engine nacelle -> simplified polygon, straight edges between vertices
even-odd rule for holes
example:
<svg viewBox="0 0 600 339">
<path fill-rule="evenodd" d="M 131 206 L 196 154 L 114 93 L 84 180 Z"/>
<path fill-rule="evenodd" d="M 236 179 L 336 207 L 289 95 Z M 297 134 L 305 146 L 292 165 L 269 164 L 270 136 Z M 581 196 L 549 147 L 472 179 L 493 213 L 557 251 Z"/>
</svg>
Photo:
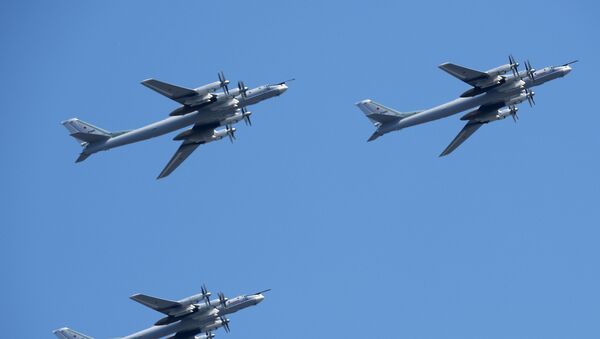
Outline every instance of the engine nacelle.
<svg viewBox="0 0 600 339">
<path fill-rule="evenodd" d="M 214 92 L 215 91 L 223 87 L 220 81 L 217 81 L 212 83 L 198 87 L 199 88 L 194 89 L 199 95 L 203 95 Z M 229 81 L 227 81 L 228 85 Z"/>
<path fill-rule="evenodd" d="M 244 118 L 244 115 L 240 112 L 236 112 L 235 114 L 229 117 L 228 117 L 222 121 L 220 123 L 221 126 L 230 125 L 232 125 L 240 121 Z"/>
<path fill-rule="evenodd" d="M 522 92 L 518 95 L 514 97 L 511 98 L 505 102 L 507 106 L 514 105 L 518 104 L 526 100 L 527 100 L 528 97 L 533 97 L 535 93 L 531 91 L 527 92 L 529 93 Z"/>
<path fill-rule="evenodd" d="M 506 64 L 486 71 L 486 73 L 493 77 L 495 76 L 499 76 L 505 74 L 511 70 L 511 66 L 510 64 Z"/>
<path fill-rule="evenodd" d="M 211 339 L 215 337 L 215 334 L 211 333 L 206 333 L 208 334 L 203 334 L 197 335 L 193 338 L 195 339 Z"/>
<path fill-rule="evenodd" d="M 207 332 L 212 331 L 219 328 L 223 326 L 223 321 L 219 319 L 218 319 L 214 322 L 203 327 L 203 330 Z"/>
<path fill-rule="evenodd" d="M 518 111 L 518 107 L 513 107 L 512 109 L 508 107 L 504 107 L 506 108 L 499 109 L 497 112 L 496 116 L 496 120 L 500 120 L 505 119 L 505 118 L 514 114 Z"/>
<path fill-rule="evenodd" d="M 236 130 L 237 129 L 232 127 L 230 130 L 226 129 L 214 130 L 213 137 L 212 135 L 212 140 L 206 142 L 209 142 L 219 140 L 225 137 L 230 133 L 234 133 Z"/>
<path fill-rule="evenodd" d="M 220 111 L 224 109 L 225 108 L 237 108 L 239 103 L 237 99 L 229 97 L 224 97 L 218 96 L 217 101 L 212 104 L 212 105 L 208 106 L 209 111 Z"/>
</svg>

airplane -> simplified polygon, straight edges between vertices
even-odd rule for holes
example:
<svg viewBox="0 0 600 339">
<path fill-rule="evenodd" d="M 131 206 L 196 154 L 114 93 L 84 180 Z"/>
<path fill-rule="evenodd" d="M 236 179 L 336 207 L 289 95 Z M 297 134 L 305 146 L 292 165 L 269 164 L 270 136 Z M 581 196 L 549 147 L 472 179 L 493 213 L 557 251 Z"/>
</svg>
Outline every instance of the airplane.
<svg viewBox="0 0 600 339">
<path fill-rule="evenodd" d="M 445 156 L 451 153 L 484 124 L 504 119 L 510 115 L 516 123 L 518 118 L 517 113 L 518 109 L 517 105 L 527 100 L 531 107 L 535 104 L 534 93 L 531 88 L 565 76 L 572 70 L 571 64 L 577 62 L 577 60 L 558 66 L 551 66 L 538 70 L 534 69 L 529 61 L 525 62 L 525 70 L 519 71 L 519 64 L 512 55 L 509 55 L 509 63 L 483 72 L 450 63 L 442 63 L 439 68 L 472 86 L 457 99 L 426 110 L 407 112 L 400 112 L 375 102 L 369 99 L 360 101 L 356 104 L 359 108 L 375 126 L 376 130 L 367 141 L 372 141 L 387 133 L 447 117 L 468 110 L 475 108 L 462 116 L 461 120 L 467 121 L 466 125 L 440 155 Z"/>
<path fill-rule="evenodd" d="M 201 293 L 176 301 L 162 299 L 142 294 L 135 294 L 129 298 L 166 315 L 159 320 L 151 327 L 121 338 L 122 339 L 155 339 L 167 337 L 169 339 L 211 339 L 215 337 L 214 330 L 223 327 L 226 332 L 230 333 L 229 320 L 226 316 L 248 307 L 257 305 L 264 300 L 264 293 L 270 291 L 270 289 L 247 295 L 241 295 L 231 299 L 226 298 L 223 293 L 218 293 L 218 299 L 210 299 L 211 294 L 203 284 Z M 93 338 L 66 327 L 52 331 L 59 339 L 93 339 Z"/>
<path fill-rule="evenodd" d="M 72 136 L 79 142 L 83 149 L 76 162 L 83 161 L 96 152 L 103 151 L 163 135 L 188 126 L 192 127 L 176 135 L 173 140 L 182 141 L 179 148 L 160 174 L 157 179 L 164 178 L 170 174 L 200 145 L 216 141 L 228 137 L 233 142 L 236 129 L 231 126 L 243 120 L 246 124 L 251 126 L 250 114 L 246 107 L 283 94 L 288 88 L 286 83 L 295 79 L 291 79 L 279 83 L 265 85 L 250 89 L 244 85 L 243 81 L 239 81 L 237 88 L 229 90 L 229 81 L 222 72 L 218 72 L 218 81 L 194 89 L 190 89 L 173 85 L 154 79 L 148 79 L 141 82 L 145 86 L 181 104 L 181 106 L 171 112 L 170 117 L 134 130 L 110 132 L 78 119 L 74 118 L 62 122 Z M 222 125 L 226 128 L 216 129 Z"/>
</svg>

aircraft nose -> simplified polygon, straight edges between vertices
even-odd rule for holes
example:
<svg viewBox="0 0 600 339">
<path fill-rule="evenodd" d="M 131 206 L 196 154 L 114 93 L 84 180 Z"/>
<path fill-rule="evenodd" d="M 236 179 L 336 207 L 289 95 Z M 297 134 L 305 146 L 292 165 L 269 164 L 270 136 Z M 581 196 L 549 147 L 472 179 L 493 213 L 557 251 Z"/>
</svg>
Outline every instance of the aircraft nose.
<svg viewBox="0 0 600 339">
<path fill-rule="evenodd" d="M 572 67 L 568 65 L 566 66 L 565 66 L 563 70 L 565 75 L 566 75 L 572 71 Z"/>
<path fill-rule="evenodd" d="M 264 295 L 260 294 L 258 295 L 256 295 L 255 298 L 256 304 L 260 303 L 261 302 L 265 299 Z"/>
<path fill-rule="evenodd" d="M 289 87 L 285 84 L 281 84 L 279 87 L 279 89 L 280 93 L 284 93 L 288 88 Z"/>
</svg>

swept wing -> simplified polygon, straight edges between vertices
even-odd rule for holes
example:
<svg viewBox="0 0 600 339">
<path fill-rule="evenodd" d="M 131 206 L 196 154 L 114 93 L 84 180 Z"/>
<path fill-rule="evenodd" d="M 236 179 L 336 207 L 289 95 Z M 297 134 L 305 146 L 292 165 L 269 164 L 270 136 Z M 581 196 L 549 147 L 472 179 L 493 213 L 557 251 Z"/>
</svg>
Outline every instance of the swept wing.
<svg viewBox="0 0 600 339">
<path fill-rule="evenodd" d="M 158 80 L 152 79 L 148 79 L 141 82 L 141 84 L 157 92 L 158 93 L 167 97 L 182 104 L 184 104 L 188 98 L 193 97 L 199 95 L 196 91 L 186 88 L 170 84 Z"/>
<path fill-rule="evenodd" d="M 454 139 L 440 155 L 440 157 L 450 154 L 452 152 L 474 133 L 484 124 L 480 122 L 469 121 Z"/>
<path fill-rule="evenodd" d="M 164 314 L 169 315 L 174 311 L 180 309 L 183 305 L 175 301 L 154 297 L 142 294 L 135 294 L 129 298 L 143 305 L 153 309 Z"/>
<path fill-rule="evenodd" d="M 487 73 L 476 70 L 471 69 L 451 63 L 444 63 L 438 67 L 451 75 L 475 87 L 484 80 L 491 78 Z"/>
</svg>

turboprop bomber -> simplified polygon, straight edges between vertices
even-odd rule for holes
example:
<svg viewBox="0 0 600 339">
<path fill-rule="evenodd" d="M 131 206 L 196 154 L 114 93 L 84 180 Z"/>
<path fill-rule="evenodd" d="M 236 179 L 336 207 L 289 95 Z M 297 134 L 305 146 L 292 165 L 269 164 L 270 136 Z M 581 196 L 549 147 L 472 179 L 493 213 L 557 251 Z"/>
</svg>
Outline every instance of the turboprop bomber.
<svg viewBox="0 0 600 339">
<path fill-rule="evenodd" d="M 215 337 L 214 331 L 222 327 L 226 332 L 230 332 L 229 320 L 226 316 L 248 307 L 257 305 L 264 300 L 264 293 L 268 290 L 246 295 L 241 295 L 231 299 L 226 298 L 223 293 L 218 293 L 218 298 L 211 299 L 211 293 L 202 285 L 201 293 L 176 301 L 163 299 L 141 294 L 136 294 L 130 297 L 133 300 L 165 315 L 151 327 L 121 338 L 122 339 L 157 339 L 161 338 L 176 339 L 211 339 Z M 53 331 L 59 339 L 92 339 L 94 338 L 65 327 Z"/>
<path fill-rule="evenodd" d="M 181 105 L 171 112 L 167 118 L 134 130 L 111 132 L 74 118 L 62 122 L 72 136 L 79 142 L 83 149 L 76 162 L 83 161 L 96 152 L 103 151 L 163 135 L 190 126 L 192 127 L 175 136 L 174 140 L 182 142 L 179 148 L 157 178 L 159 179 L 168 176 L 200 145 L 216 141 L 228 137 L 232 143 L 235 139 L 235 128 L 231 126 L 243 120 L 251 127 L 251 113 L 246 107 L 283 94 L 288 88 L 287 83 L 293 79 L 274 84 L 265 85 L 250 89 L 246 87 L 243 81 L 238 82 L 237 88 L 229 89 L 229 82 L 220 71 L 217 81 L 194 89 L 190 89 L 170 84 L 154 79 L 149 79 L 142 81 L 143 85 L 172 100 L 177 101 Z"/>
<path fill-rule="evenodd" d="M 443 63 L 439 68 L 470 85 L 470 89 L 461 94 L 459 98 L 449 102 L 426 110 L 409 112 L 400 112 L 368 99 L 361 101 L 356 104 L 375 126 L 376 130 L 367 141 L 372 141 L 385 134 L 394 131 L 447 117 L 464 111 L 471 110 L 460 118 L 468 122 L 455 138 L 439 156 L 444 156 L 451 153 L 484 124 L 504 119 L 511 116 L 516 123 L 518 117 L 517 113 L 518 109 L 517 105 L 525 101 L 531 106 L 535 105 L 534 94 L 531 88 L 565 76 L 572 70 L 571 64 L 577 62 L 577 60 L 566 63 L 559 66 L 550 66 L 537 70 L 532 67 L 530 61 L 525 61 L 525 70 L 518 70 L 519 64 L 513 57 L 509 55 L 509 63 L 483 72 L 471 69 L 450 63 Z"/>
</svg>

